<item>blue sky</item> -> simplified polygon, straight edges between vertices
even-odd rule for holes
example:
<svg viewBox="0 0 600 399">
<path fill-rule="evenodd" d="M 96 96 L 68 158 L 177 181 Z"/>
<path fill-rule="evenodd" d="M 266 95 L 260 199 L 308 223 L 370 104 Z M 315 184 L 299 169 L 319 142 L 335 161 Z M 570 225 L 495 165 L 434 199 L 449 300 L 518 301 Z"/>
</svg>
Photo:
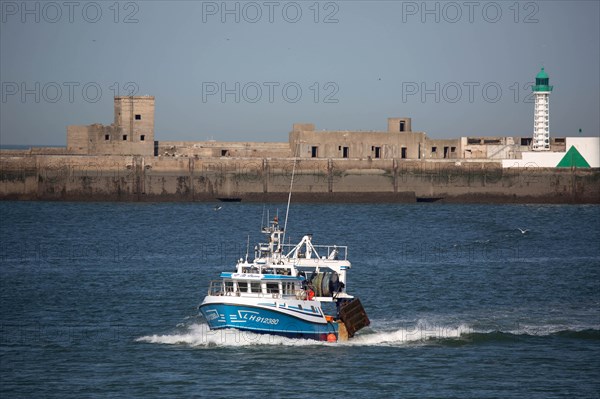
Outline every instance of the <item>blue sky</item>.
<svg viewBox="0 0 600 399">
<path fill-rule="evenodd" d="M 155 140 L 285 141 L 294 122 L 312 122 L 318 129 L 385 130 L 387 116 L 412 116 L 414 129 L 438 138 L 472 135 L 532 135 L 533 104 L 528 86 L 543 65 L 555 88 L 551 96 L 550 131 L 555 136 L 577 135 L 581 127 L 585 136 L 600 134 L 600 1 L 445 2 L 377 1 L 229 1 L 207 2 L 127 1 L 21 2 L 3 1 L 0 31 L 0 80 L 2 84 L 0 119 L 1 145 L 20 144 L 65 145 L 67 125 L 113 122 L 113 94 L 148 94 L 156 96 Z"/>
</svg>

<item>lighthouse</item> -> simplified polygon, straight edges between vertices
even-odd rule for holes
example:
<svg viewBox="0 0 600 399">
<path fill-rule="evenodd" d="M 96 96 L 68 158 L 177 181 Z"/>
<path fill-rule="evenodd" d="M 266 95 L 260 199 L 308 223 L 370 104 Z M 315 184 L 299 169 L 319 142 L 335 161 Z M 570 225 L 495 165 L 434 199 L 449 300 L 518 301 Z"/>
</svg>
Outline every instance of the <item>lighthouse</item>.
<svg viewBox="0 0 600 399">
<path fill-rule="evenodd" d="M 550 151 L 549 122 L 549 97 L 553 87 L 549 85 L 549 77 L 542 66 L 540 73 L 536 74 L 535 84 L 532 88 L 535 99 L 534 116 L 534 127 L 532 145 L 532 151 Z"/>
</svg>

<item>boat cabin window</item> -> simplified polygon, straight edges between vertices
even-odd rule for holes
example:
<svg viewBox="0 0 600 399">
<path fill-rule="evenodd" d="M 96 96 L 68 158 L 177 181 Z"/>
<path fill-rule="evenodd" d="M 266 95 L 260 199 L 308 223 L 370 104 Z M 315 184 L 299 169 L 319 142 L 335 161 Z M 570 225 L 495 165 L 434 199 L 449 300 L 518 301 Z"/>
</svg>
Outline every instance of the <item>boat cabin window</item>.
<svg viewBox="0 0 600 399">
<path fill-rule="evenodd" d="M 244 281 L 245 282 L 238 282 L 239 291 L 242 292 L 247 292 L 248 290 L 248 283 Z"/>
<path fill-rule="evenodd" d="M 278 294 L 279 292 L 279 284 L 277 283 L 267 283 L 266 286 L 268 295 L 269 294 Z"/>
<path fill-rule="evenodd" d="M 286 282 L 285 284 L 284 282 L 284 294 L 289 295 L 293 295 L 295 294 L 295 290 L 294 283 L 290 282 Z"/>
<path fill-rule="evenodd" d="M 234 292 L 234 286 L 233 281 L 225 281 L 225 291 L 226 293 L 230 293 Z"/>
<path fill-rule="evenodd" d="M 261 284 L 258 282 L 252 282 L 251 285 L 251 292 L 254 293 L 260 293 L 261 291 Z"/>
</svg>

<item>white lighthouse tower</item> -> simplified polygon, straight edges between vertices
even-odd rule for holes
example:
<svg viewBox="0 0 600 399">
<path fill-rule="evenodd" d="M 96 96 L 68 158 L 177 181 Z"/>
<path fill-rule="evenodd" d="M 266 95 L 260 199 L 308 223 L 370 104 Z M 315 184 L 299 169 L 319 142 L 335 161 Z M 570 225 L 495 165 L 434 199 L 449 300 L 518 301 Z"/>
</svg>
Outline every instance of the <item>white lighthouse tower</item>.
<svg viewBox="0 0 600 399">
<path fill-rule="evenodd" d="M 534 120 L 534 128 L 532 144 L 532 151 L 550 151 L 549 122 L 549 96 L 553 88 L 554 87 L 549 85 L 549 77 L 542 67 L 540 72 L 536 76 L 535 84 L 532 88 L 535 97 Z"/>
</svg>

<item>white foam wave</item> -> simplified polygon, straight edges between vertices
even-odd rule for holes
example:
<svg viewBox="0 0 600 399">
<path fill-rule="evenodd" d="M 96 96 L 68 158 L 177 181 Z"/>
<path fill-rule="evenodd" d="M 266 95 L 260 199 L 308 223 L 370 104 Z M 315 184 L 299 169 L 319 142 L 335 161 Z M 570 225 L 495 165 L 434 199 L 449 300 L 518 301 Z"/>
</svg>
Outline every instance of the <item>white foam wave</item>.
<svg viewBox="0 0 600 399">
<path fill-rule="evenodd" d="M 326 344 L 314 340 L 300 339 L 292 339 L 278 336 L 263 334 L 258 334 L 246 331 L 231 329 L 210 330 L 206 324 L 193 324 L 188 326 L 186 331 L 180 333 L 161 335 L 153 335 L 140 337 L 135 341 L 142 342 L 173 345 L 186 345 L 194 347 L 237 347 L 263 345 L 275 345 L 300 346 Z"/>
<path fill-rule="evenodd" d="M 398 328 L 392 331 L 368 331 L 362 334 L 357 335 L 351 340 L 344 344 L 352 345 L 371 346 L 390 346 L 415 343 L 424 343 L 436 340 L 447 339 L 457 339 L 466 334 L 472 333 L 473 329 L 467 325 L 451 326 L 438 326 L 418 324 L 413 327 L 406 327 Z"/>
<path fill-rule="evenodd" d="M 350 346 L 394 346 L 427 344 L 442 340 L 465 339 L 472 334 L 492 334 L 498 332 L 515 335 L 548 336 L 563 331 L 583 331 L 589 329 L 600 330 L 598 326 L 549 325 L 541 326 L 520 324 L 517 328 L 497 329 L 475 329 L 467 324 L 447 325 L 443 323 L 430 323 L 422 320 L 402 326 L 392 322 L 383 320 L 379 322 L 374 322 L 372 326 L 361 331 L 349 341 L 334 343 L 305 339 L 289 338 L 273 335 L 261 334 L 233 329 L 211 330 L 203 323 L 192 324 L 183 326 L 178 325 L 178 331 L 172 334 L 156 335 L 151 335 L 140 337 L 136 341 L 156 344 L 175 345 L 183 345 L 202 348 L 225 347 L 270 346 L 333 346 L 337 345 Z"/>
<path fill-rule="evenodd" d="M 264 334 L 260 334 L 232 329 L 210 330 L 206 324 L 194 324 L 187 326 L 186 330 L 178 333 L 161 335 L 152 335 L 140 337 L 135 341 L 142 342 L 172 345 L 186 345 L 194 347 L 237 347 L 262 345 L 287 346 L 309 346 L 319 345 L 328 346 L 335 345 L 358 346 L 390 346 L 435 340 L 439 339 L 458 338 L 462 335 L 472 332 L 471 328 L 465 325 L 461 325 L 457 327 L 431 326 L 421 323 L 413 327 L 398 328 L 388 331 L 376 331 L 372 329 L 366 329 L 347 342 L 331 343 L 306 339 L 289 338 Z"/>
<path fill-rule="evenodd" d="M 580 332 L 590 330 L 600 330 L 600 325 L 596 324 L 575 324 L 577 325 L 569 324 L 552 324 L 546 325 L 524 324 L 517 325 L 517 327 L 506 332 L 513 335 L 525 335 L 541 337 L 548 336 L 562 332 Z"/>
</svg>

